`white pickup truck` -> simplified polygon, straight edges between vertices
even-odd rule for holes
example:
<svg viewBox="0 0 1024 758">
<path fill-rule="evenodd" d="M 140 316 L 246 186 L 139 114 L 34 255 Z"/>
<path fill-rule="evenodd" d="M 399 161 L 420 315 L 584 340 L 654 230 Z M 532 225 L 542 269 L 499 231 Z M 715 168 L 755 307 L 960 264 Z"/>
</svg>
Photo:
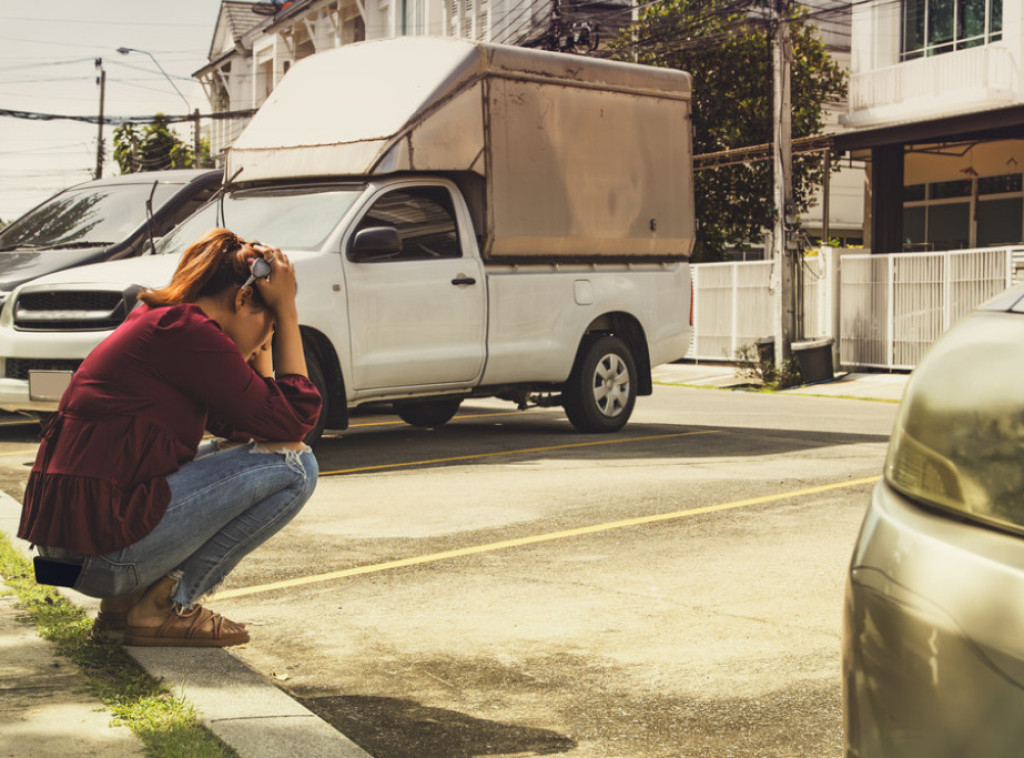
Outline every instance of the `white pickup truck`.
<svg viewBox="0 0 1024 758">
<path fill-rule="evenodd" d="M 0 318 L 0 409 L 43 412 L 53 410 L 70 375 L 91 349 L 125 318 L 141 288 L 166 284 L 184 248 L 211 227 L 226 226 L 242 236 L 283 248 L 294 262 L 299 283 L 298 304 L 311 376 L 326 400 L 319 428 L 346 428 L 349 410 L 364 403 L 390 401 L 401 419 L 418 426 L 445 424 L 467 397 L 496 396 L 526 406 L 561 404 L 573 426 L 585 432 L 615 432 L 628 421 L 637 396 L 652 392 L 651 367 L 683 357 L 690 343 L 690 281 L 687 261 L 693 234 L 688 75 L 678 72 L 522 49 L 447 40 L 406 38 L 355 44 L 308 58 L 293 67 L 229 152 L 223 193 L 162 239 L 153 256 L 68 270 L 23 285 L 8 298 Z"/>
</svg>

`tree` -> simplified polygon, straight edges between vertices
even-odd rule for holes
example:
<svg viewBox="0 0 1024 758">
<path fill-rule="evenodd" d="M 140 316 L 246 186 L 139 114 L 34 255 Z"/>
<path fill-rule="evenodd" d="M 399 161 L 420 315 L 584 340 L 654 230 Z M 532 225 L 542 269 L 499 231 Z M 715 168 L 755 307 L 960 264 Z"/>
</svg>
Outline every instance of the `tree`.
<svg viewBox="0 0 1024 758">
<path fill-rule="evenodd" d="M 157 114 L 152 123 L 140 130 L 129 122 L 115 129 L 113 136 L 114 146 L 114 158 L 121 170 L 121 174 L 212 165 L 209 156 L 209 146 L 206 140 L 201 141 L 199 161 L 197 165 L 192 147 L 183 141 L 169 128 L 166 118 L 161 114 Z"/>
<path fill-rule="evenodd" d="M 694 155 L 772 142 L 772 87 L 771 30 L 765 11 L 755 9 L 755 4 L 730 0 L 662 0 L 645 8 L 637 25 L 624 31 L 613 47 L 617 58 L 684 70 L 693 76 L 692 111 Z M 727 248 L 760 238 L 773 223 L 772 162 L 763 161 L 699 171 L 695 176 L 696 243 L 694 261 L 723 260 Z M 794 138 L 821 133 L 824 103 L 846 97 L 845 74 L 828 54 L 813 25 L 796 9 L 789 22 L 794 51 L 792 73 L 792 134 Z M 820 156 L 795 156 L 793 166 L 793 191 L 797 213 L 805 212 L 823 175 Z"/>
</svg>

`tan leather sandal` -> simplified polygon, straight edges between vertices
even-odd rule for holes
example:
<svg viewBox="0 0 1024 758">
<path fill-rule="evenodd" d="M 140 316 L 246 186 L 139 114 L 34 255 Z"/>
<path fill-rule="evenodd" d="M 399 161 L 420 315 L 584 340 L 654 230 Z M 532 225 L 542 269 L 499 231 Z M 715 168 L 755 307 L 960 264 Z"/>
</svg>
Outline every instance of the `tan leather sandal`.
<svg viewBox="0 0 1024 758">
<path fill-rule="evenodd" d="M 190 611 L 179 613 L 172 611 L 160 626 L 154 627 L 127 626 L 123 644 L 132 646 L 175 647 L 222 647 L 243 644 L 249 641 L 250 637 L 243 625 L 228 620 L 219 614 L 197 605 Z M 226 624 L 236 627 L 238 631 L 231 631 Z"/>
<path fill-rule="evenodd" d="M 145 589 L 128 595 L 114 598 L 102 598 L 100 608 L 93 624 L 93 634 L 99 634 L 110 632 L 122 632 L 128 628 L 128 614 L 131 609 L 145 593 Z"/>
</svg>

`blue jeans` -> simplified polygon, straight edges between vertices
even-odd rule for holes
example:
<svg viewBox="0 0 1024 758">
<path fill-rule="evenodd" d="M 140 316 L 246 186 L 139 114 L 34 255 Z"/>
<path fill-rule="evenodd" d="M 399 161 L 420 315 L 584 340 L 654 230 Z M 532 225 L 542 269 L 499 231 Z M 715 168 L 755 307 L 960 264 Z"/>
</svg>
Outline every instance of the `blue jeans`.
<svg viewBox="0 0 1024 758">
<path fill-rule="evenodd" d="M 129 547 L 101 556 L 86 556 L 74 589 L 92 597 L 118 597 L 142 590 L 168 574 L 179 575 L 173 601 L 187 608 L 220 583 L 242 558 L 276 533 L 295 516 L 310 497 L 317 483 L 318 465 L 312 451 L 268 451 L 256 442 L 221 450 L 212 442 L 202 444 L 195 459 L 167 477 L 172 497 L 163 518 L 149 534 Z M 51 548 L 40 551 L 54 558 L 74 557 L 61 550 Z"/>
</svg>

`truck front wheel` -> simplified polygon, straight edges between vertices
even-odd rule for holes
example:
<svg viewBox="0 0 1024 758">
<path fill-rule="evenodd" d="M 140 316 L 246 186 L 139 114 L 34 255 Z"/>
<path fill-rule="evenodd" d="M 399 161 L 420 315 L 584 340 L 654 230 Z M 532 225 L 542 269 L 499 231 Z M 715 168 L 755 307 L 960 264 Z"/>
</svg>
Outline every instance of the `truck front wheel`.
<svg viewBox="0 0 1024 758">
<path fill-rule="evenodd" d="M 394 403 L 395 412 L 404 421 L 413 426 L 429 428 L 441 426 L 450 420 L 457 412 L 461 404 L 461 398 L 452 398 L 427 401 L 410 401 Z"/>
<path fill-rule="evenodd" d="M 323 368 L 316 353 L 307 346 L 305 350 L 305 357 L 307 365 L 307 372 L 309 380 L 315 385 L 322 398 L 322 406 L 320 415 L 314 427 L 307 434 L 303 442 L 312 447 L 319 441 L 325 429 L 331 400 L 328 390 L 328 386 Z"/>
<path fill-rule="evenodd" d="M 569 420 L 577 430 L 588 433 L 604 433 L 618 431 L 626 424 L 634 408 L 637 390 L 635 362 L 627 345 L 618 337 L 607 335 L 596 335 L 588 338 L 581 348 L 580 357 L 563 391 L 563 406 Z"/>
</svg>

